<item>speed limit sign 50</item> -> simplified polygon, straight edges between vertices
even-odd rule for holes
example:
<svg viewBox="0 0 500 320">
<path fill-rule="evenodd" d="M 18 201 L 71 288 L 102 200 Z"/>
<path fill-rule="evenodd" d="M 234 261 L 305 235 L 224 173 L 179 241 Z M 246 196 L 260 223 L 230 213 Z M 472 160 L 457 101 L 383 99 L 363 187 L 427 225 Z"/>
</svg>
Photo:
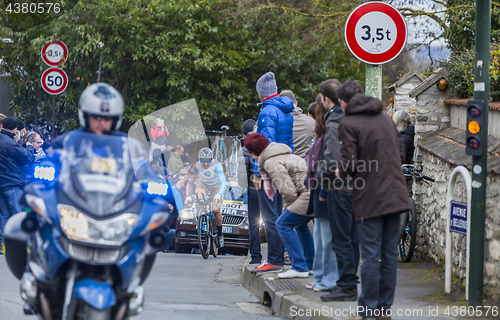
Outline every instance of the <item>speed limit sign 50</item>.
<svg viewBox="0 0 500 320">
<path fill-rule="evenodd" d="M 406 43 L 407 33 L 405 21 L 399 11 L 390 5 L 382 2 L 368 2 L 357 7 L 350 15 L 347 20 L 345 30 L 345 36 L 346 42 L 351 52 L 360 60 L 366 63 L 375 65 L 387 63 L 399 55 Z"/>
<path fill-rule="evenodd" d="M 66 73 L 62 70 L 58 68 L 48 68 L 42 75 L 41 80 L 42 88 L 48 93 L 52 95 L 56 95 L 62 93 L 66 88 L 68 84 L 68 78 Z"/>
</svg>

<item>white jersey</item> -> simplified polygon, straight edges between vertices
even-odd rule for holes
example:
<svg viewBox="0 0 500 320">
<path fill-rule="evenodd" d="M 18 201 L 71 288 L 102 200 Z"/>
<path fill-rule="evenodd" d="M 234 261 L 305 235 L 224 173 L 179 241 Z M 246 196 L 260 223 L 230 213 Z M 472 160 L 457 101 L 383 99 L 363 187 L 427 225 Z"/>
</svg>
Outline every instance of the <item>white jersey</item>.
<svg viewBox="0 0 500 320">
<path fill-rule="evenodd" d="M 221 164 L 214 159 L 213 158 L 209 168 L 207 169 L 203 168 L 200 162 L 199 161 L 195 163 L 196 169 L 197 169 L 200 181 L 207 185 L 213 185 L 221 183 L 219 176 L 220 176 L 221 172 L 223 176 L 223 169 Z"/>
</svg>

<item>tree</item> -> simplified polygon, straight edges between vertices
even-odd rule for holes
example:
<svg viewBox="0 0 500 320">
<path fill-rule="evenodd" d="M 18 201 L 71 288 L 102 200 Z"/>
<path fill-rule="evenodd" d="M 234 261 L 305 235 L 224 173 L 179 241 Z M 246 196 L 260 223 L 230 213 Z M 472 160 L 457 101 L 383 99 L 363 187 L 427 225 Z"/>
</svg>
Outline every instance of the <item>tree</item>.
<svg viewBox="0 0 500 320">
<path fill-rule="evenodd" d="M 62 67 L 67 73 L 71 82 L 65 92 L 57 97 L 57 122 L 65 130 L 77 127 L 76 114 L 79 95 L 88 84 L 96 81 L 101 57 L 103 62 L 101 80 L 115 86 L 123 95 L 126 106 L 124 129 L 145 115 L 171 104 L 192 98 L 196 99 L 205 128 L 216 128 L 227 123 L 234 132 L 239 132 L 243 121 L 257 116 L 255 81 L 264 73 L 270 70 L 276 72 L 279 89 L 293 89 L 303 108 L 316 97 L 318 84 L 328 78 L 364 80 L 364 68 L 349 52 L 343 41 L 342 29 L 335 25 L 326 24 L 312 13 L 304 15 L 301 10 L 308 6 L 298 1 L 282 1 L 295 10 L 283 10 L 279 7 L 267 7 L 267 2 L 252 0 L 208 0 L 204 1 L 186 0 L 169 1 L 143 0 L 138 1 L 118 0 L 112 1 L 62 0 L 60 15 L 40 22 L 26 19 L 22 24 L 16 14 L 7 14 L 2 20 L 0 35 L 13 40 L 14 44 L 0 44 L 0 55 L 5 70 L 11 74 L 13 97 L 11 103 L 18 113 L 33 118 L 50 115 L 51 101 L 39 85 L 39 79 L 45 67 L 38 52 L 49 39 L 60 39 L 69 46 L 70 55 Z M 339 8 L 345 8 L 341 1 L 337 1 Z M 330 4 L 336 1 L 315 1 Z"/>
</svg>

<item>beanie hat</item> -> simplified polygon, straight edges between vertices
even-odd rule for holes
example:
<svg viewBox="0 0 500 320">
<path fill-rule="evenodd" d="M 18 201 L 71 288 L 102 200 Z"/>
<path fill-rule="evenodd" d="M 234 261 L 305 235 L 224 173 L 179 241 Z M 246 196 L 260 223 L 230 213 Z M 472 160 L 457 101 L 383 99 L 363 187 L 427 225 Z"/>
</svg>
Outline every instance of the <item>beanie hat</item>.
<svg viewBox="0 0 500 320">
<path fill-rule="evenodd" d="M 244 136 L 252 132 L 253 132 L 256 122 L 256 121 L 252 119 L 247 119 L 243 124 L 242 129 L 242 133 Z"/>
<path fill-rule="evenodd" d="M 3 121 L 2 126 L 3 124 L 3 128 L 10 130 L 13 130 L 18 127 L 18 125 L 16 119 L 12 117 L 6 117 Z"/>
<path fill-rule="evenodd" d="M 272 95 L 274 95 L 278 93 L 278 88 L 275 80 L 275 76 L 273 72 L 268 72 L 261 76 L 258 80 L 256 86 L 256 90 L 259 95 L 263 97 L 268 97 Z"/>
<path fill-rule="evenodd" d="M 17 126 L 18 130 L 21 130 L 25 128 L 24 122 L 21 119 L 17 118 L 16 117 Z"/>
</svg>

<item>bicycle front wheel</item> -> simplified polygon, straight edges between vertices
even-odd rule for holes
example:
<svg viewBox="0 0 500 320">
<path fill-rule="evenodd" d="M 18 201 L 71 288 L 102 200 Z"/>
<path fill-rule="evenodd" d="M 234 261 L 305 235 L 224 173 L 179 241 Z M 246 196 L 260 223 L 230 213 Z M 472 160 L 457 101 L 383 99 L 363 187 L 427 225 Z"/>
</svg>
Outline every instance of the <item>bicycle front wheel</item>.
<svg viewBox="0 0 500 320">
<path fill-rule="evenodd" d="M 211 230 L 212 230 L 210 234 L 211 244 L 211 254 L 216 258 L 219 253 L 218 245 L 217 232 L 217 227 L 213 218 L 211 216 L 210 222 Z"/>
<path fill-rule="evenodd" d="M 209 223 L 209 219 L 207 214 L 203 214 L 199 216 L 197 230 L 198 236 L 198 240 L 200 252 L 204 259 L 208 259 L 210 252 L 212 240 L 211 242 L 211 232 Z"/>
<path fill-rule="evenodd" d="M 402 213 L 400 217 L 400 231 L 399 242 L 398 244 L 400 257 L 403 262 L 410 262 L 413 255 L 416 242 L 417 230 L 417 218 L 414 200 L 410 197 L 411 210 L 408 212 Z"/>
</svg>

